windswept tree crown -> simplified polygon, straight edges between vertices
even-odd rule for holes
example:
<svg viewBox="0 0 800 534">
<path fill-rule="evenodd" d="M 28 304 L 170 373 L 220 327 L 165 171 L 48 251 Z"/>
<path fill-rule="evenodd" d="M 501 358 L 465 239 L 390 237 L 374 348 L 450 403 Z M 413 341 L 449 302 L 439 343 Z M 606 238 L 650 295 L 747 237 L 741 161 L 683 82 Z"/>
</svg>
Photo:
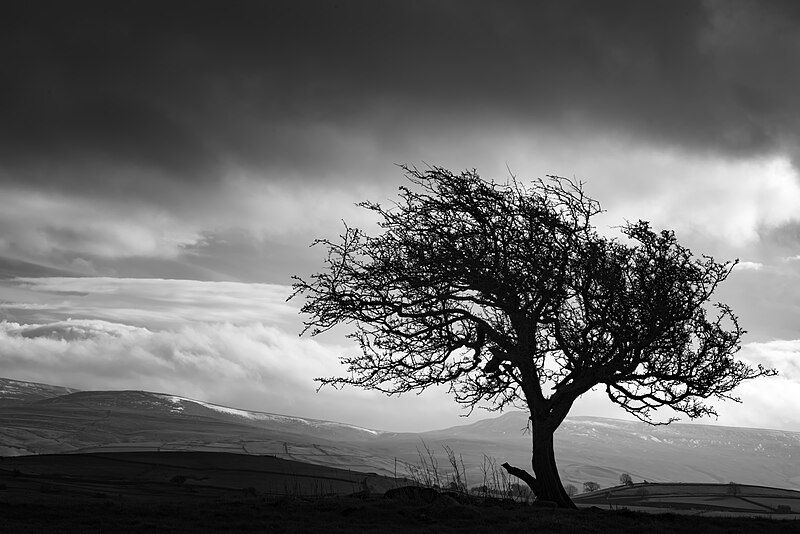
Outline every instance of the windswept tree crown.
<svg viewBox="0 0 800 534">
<path fill-rule="evenodd" d="M 599 203 L 586 195 L 580 182 L 552 175 L 526 185 L 512 178 L 507 184 L 483 180 L 474 170 L 456 174 L 436 166 L 423 171 L 403 166 L 410 183 L 400 189 L 399 201 L 388 206 L 366 201 L 359 205 L 379 215 L 381 232 L 374 237 L 348 226 L 339 241 L 316 240 L 327 249 L 327 269 L 305 280 L 295 277 L 293 297 L 302 293 L 306 298 L 301 311 L 309 315 L 305 328 L 315 335 L 342 323 L 352 325 L 362 353 L 342 358 L 348 376 L 320 378 L 321 384 L 352 385 L 397 394 L 446 383 L 458 402 L 470 408 L 483 404 L 499 409 L 510 404 L 527 408 L 539 423 L 555 430 L 577 397 L 596 386 L 603 386 L 611 400 L 642 420 L 651 421 L 652 410 L 665 405 L 692 418 L 715 413 L 707 398 L 733 398 L 731 391 L 742 381 L 775 372 L 761 367 L 753 368 L 734 358 L 743 331 L 729 306 L 709 303 L 715 289 L 730 273 L 736 262 L 718 263 L 708 256 L 694 257 L 669 231 L 655 232 L 643 221 L 621 225 L 621 240 L 598 235 L 590 220 L 601 211 Z"/>
</svg>

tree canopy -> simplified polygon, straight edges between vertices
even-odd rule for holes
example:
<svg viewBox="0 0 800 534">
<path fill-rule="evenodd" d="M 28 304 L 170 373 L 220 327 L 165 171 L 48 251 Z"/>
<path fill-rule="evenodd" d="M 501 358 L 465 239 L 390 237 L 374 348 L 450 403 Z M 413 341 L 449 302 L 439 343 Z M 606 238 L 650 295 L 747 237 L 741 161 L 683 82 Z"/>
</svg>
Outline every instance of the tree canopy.
<svg viewBox="0 0 800 534">
<path fill-rule="evenodd" d="M 710 303 L 713 292 L 730 274 L 736 262 L 717 263 L 709 256 L 696 257 L 668 231 L 655 232 L 646 221 L 621 224 L 619 239 L 599 235 L 591 219 L 602 211 L 598 202 L 586 195 L 580 182 L 552 175 L 526 185 L 513 178 L 505 183 L 484 180 L 473 170 L 456 174 L 438 166 L 421 171 L 403 166 L 410 184 L 400 187 L 399 200 L 387 206 L 369 201 L 359 205 L 377 214 L 381 232 L 374 236 L 348 226 L 338 240 L 315 241 L 327 249 L 327 269 L 305 280 L 296 277 L 293 296 L 305 295 L 306 330 L 314 335 L 340 324 L 349 324 L 361 353 L 342 357 L 347 376 L 320 378 L 322 384 L 357 386 L 395 394 L 446 384 L 457 401 L 470 409 L 479 405 L 498 410 L 511 405 L 529 410 L 533 430 L 535 478 L 510 465 L 510 473 L 523 477 L 540 497 L 571 505 L 558 479 L 552 449 L 552 435 L 579 396 L 597 386 L 604 388 L 610 400 L 640 419 L 653 423 L 653 410 L 665 406 L 693 418 L 716 413 L 708 399 L 736 399 L 731 392 L 741 381 L 775 373 L 762 367 L 752 367 L 734 357 L 744 332 L 730 306 Z"/>
</svg>

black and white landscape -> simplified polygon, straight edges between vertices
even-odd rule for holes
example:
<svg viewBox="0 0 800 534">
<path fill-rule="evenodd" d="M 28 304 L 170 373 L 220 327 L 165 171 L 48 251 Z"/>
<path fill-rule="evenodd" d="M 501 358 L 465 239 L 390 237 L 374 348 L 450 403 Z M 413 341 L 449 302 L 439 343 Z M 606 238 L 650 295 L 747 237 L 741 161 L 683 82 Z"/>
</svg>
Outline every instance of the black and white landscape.
<svg viewBox="0 0 800 534">
<path fill-rule="evenodd" d="M 0 450 L 5 456 L 88 452 L 153 451 L 195 451 L 274 456 L 288 460 L 390 476 L 407 474 L 407 464 L 418 465 L 426 446 L 436 453 L 443 471 L 450 469 L 443 444 L 464 459 L 468 485 L 481 485 L 484 454 L 499 464 L 506 461 L 516 465 L 529 465 L 530 444 L 523 412 L 513 412 L 471 424 L 423 433 L 397 433 L 372 430 L 334 422 L 236 409 L 161 393 L 138 391 L 71 391 L 66 388 L 1 379 L 0 384 Z M 635 482 L 736 483 L 800 490 L 800 433 L 785 431 L 688 424 L 654 427 L 636 422 L 594 417 L 570 417 L 556 433 L 556 450 L 563 481 L 582 489 L 584 482 L 595 481 L 602 487 L 618 486 L 621 473 L 629 473 Z"/>
<path fill-rule="evenodd" d="M 292 275 L 308 276 L 324 266 L 325 251 L 308 245 L 316 238 L 335 238 L 348 225 L 369 228 L 375 220 L 355 202 L 392 202 L 405 179 L 396 164 L 469 169 L 502 183 L 512 174 L 525 183 L 548 174 L 577 178 L 606 211 L 597 229 L 613 236 L 624 221 L 649 220 L 655 229 L 674 229 L 681 243 L 720 261 L 740 259 L 737 269 L 719 289 L 718 299 L 730 304 L 747 331 L 739 357 L 780 370 L 779 377 L 744 384 L 735 392 L 745 402 L 719 404 L 719 425 L 800 430 L 797 324 L 800 182 L 797 171 L 800 92 L 797 65 L 798 10 L 794 2 L 612 2 L 574 1 L 489 5 L 482 2 L 320 2 L 314 1 L 133 3 L 37 0 L 5 2 L 1 19 L 0 124 L 0 362 L 5 376 L 84 389 L 147 389 L 234 406 L 350 422 L 372 428 L 420 431 L 459 424 L 461 412 L 443 389 L 387 399 L 375 392 L 316 390 L 315 377 L 342 373 L 336 357 L 359 350 L 344 339 L 345 328 L 315 341 L 296 337 L 302 328 L 297 301 L 286 302 Z M 589 392 L 575 403 L 573 415 L 621 417 L 600 392 Z"/>
<path fill-rule="evenodd" d="M 542 1 L 202 0 L 7 0 L 0 10 L 0 376 L 0 466 L 0 517 L 17 518 L 11 531 L 52 530 L 67 516 L 66 530 L 181 531 L 227 523 L 231 530 L 303 530 L 309 516 L 330 534 L 352 527 L 404 532 L 416 526 L 492 531 L 672 530 L 623 513 L 595 522 L 587 508 L 667 508 L 788 517 L 797 511 L 792 491 L 800 490 L 800 5 L 793 0 L 584 0 Z M 459 490 L 435 502 L 385 505 L 385 489 L 418 483 Z M 294 501 L 271 520 L 267 508 L 308 493 L 335 496 L 319 514 Z M 558 509 L 555 527 L 529 506 L 520 488 Z M 500 476 L 517 485 L 515 496 L 488 489 L 487 479 Z M 179 511 L 151 507 L 159 495 L 182 503 Z M 761 530 L 763 525 L 738 523 L 738 530 Z M 479 506 L 470 490 L 484 488 Z"/>
</svg>

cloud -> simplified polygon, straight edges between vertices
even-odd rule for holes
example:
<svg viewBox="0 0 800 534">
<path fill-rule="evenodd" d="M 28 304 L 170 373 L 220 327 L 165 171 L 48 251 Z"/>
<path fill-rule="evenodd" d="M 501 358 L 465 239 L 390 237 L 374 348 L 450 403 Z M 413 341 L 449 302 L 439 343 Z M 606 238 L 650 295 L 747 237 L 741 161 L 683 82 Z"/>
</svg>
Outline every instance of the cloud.
<svg viewBox="0 0 800 534">
<path fill-rule="evenodd" d="M 584 134 L 573 134 L 566 143 L 559 137 L 549 140 L 544 136 L 521 134 L 503 139 L 505 161 L 485 162 L 483 175 L 503 177 L 506 162 L 521 180 L 552 173 L 584 181 L 587 194 L 601 202 L 607 213 L 597 218 L 598 224 L 608 227 L 619 225 L 626 220 L 644 219 L 653 222 L 656 227 L 676 230 L 680 240 L 692 239 L 706 246 L 722 244 L 730 251 L 757 242 L 766 232 L 797 221 L 800 217 L 796 208 L 800 203 L 800 175 L 785 157 L 769 157 L 749 159 L 724 159 L 712 154 L 698 155 L 646 144 L 641 141 L 597 138 Z"/>
<path fill-rule="evenodd" d="M 291 288 L 279 285 L 179 280 L 51 277 L 19 279 L 0 285 L 0 312 L 6 319 L 0 323 L 0 366 L 5 377 L 64 385 L 81 389 L 140 389 L 166 392 L 236 407 L 349 422 L 373 428 L 394 430 L 431 429 L 459 424 L 461 411 L 442 387 L 417 395 L 388 398 L 380 394 L 351 388 L 317 390 L 316 377 L 343 374 L 337 357 L 359 350 L 355 345 L 345 343 L 341 329 L 336 333 L 312 339 L 298 336 L 303 327 L 296 302 L 285 303 Z"/>
<path fill-rule="evenodd" d="M 792 337 L 795 330 L 797 278 L 782 259 L 799 253 L 800 72 L 796 68 L 800 14 L 796 2 L 709 1 L 688 3 L 577 1 L 487 4 L 481 2 L 383 3 L 243 0 L 221 12 L 216 2 L 158 3 L 146 0 L 121 6 L 79 0 L 75 2 L 11 2 L 0 19 L 0 274 L 29 280 L 0 282 L 0 312 L 11 323 L 44 325 L 96 319 L 159 331 L 262 320 L 287 332 L 299 331 L 294 304 L 284 305 L 276 285 L 214 285 L 218 281 L 287 283 L 288 276 L 318 270 L 325 251 L 305 248 L 315 237 L 335 237 L 341 230 L 340 220 L 370 230 L 375 224 L 354 202 L 393 199 L 402 178 L 394 163 L 443 165 L 454 170 L 476 167 L 483 176 L 503 180 L 508 165 L 522 180 L 552 173 L 585 179 L 588 193 L 603 203 L 605 228 L 640 218 L 677 231 L 682 244 L 723 259 L 748 258 L 722 289 L 756 340 Z M 88 275 L 86 279 L 29 279 L 58 271 Z"/>
<path fill-rule="evenodd" d="M 243 228 L 221 228 L 216 230 L 203 231 L 198 240 L 181 246 L 180 259 L 182 263 L 206 269 L 238 281 L 253 282 L 290 283 L 292 275 L 307 275 L 309 270 L 316 270 L 322 268 L 326 252 L 319 247 L 310 247 L 313 236 L 322 237 L 323 231 L 296 235 L 290 240 L 282 236 L 259 235 L 256 231 Z"/>
<path fill-rule="evenodd" d="M 329 351 L 313 341 L 297 339 L 269 326 L 259 324 L 233 325 L 227 323 L 185 326 L 172 330 L 154 331 L 144 328 L 97 320 L 68 320 L 54 323 L 23 325 L 5 322 L 0 323 L 0 341 L 4 371 L 10 376 L 35 376 L 49 383 L 67 383 L 77 387 L 103 389 L 146 389 L 178 394 L 235 405 L 257 406 L 263 402 L 261 409 L 287 413 L 292 410 L 291 401 L 304 408 L 302 397 L 292 393 L 299 390 L 309 394 L 314 391 L 313 374 L 333 371 L 336 359 L 330 357 Z"/>
<path fill-rule="evenodd" d="M 75 199 L 44 192 L 18 191 L 0 196 L 0 254 L 87 275 L 185 278 L 286 283 L 291 275 L 319 265 L 325 253 L 307 247 L 315 237 L 335 237 L 344 230 L 340 221 L 375 232 L 374 216 L 354 204 L 365 199 L 387 202 L 396 197 L 397 187 L 405 182 L 401 171 L 389 162 L 376 172 L 374 184 L 366 179 L 372 168 L 361 169 L 355 157 L 353 175 L 362 176 L 364 184 L 347 185 L 353 177 L 343 172 L 331 177 L 330 183 L 312 186 L 309 173 L 301 173 L 297 183 L 288 184 L 259 175 L 240 174 L 225 181 L 211 194 L 196 198 L 190 207 L 164 211 L 152 206 L 128 204 L 120 200 Z M 722 253 L 731 258 L 741 256 L 738 249 L 764 239 L 768 231 L 799 220 L 796 206 L 800 204 L 800 179 L 785 158 L 726 162 L 717 158 L 696 157 L 637 144 L 577 135 L 566 144 L 559 136 L 551 139 L 537 132 L 512 131 L 460 136 L 458 143 L 424 145 L 421 139 L 407 154 L 408 162 L 428 161 L 458 170 L 474 164 L 483 177 L 503 180 L 508 177 L 507 165 L 523 181 L 552 172 L 585 180 L 587 193 L 598 199 L 609 212 L 597 222 L 608 227 L 639 218 L 652 221 L 657 227 L 676 229 L 681 239 L 699 240 L 703 253 L 723 242 Z M 386 162 L 406 158 L 386 154 Z"/>
<path fill-rule="evenodd" d="M 297 314 L 297 305 L 284 302 L 291 293 L 291 287 L 281 285 L 187 280 L 172 280 L 152 279 L 43 277 L 39 278 L 18 278 L 0 285 L 0 306 L 6 317 L 18 317 L 26 322 L 69 318 L 80 319 L 97 319 L 157 329 L 170 328 L 185 324 L 212 323 L 240 324 L 258 322 L 276 325 L 299 332 L 301 328 Z"/>
<path fill-rule="evenodd" d="M 753 270 L 757 271 L 762 269 L 764 266 L 762 263 L 758 262 L 744 261 L 740 261 L 735 268 L 742 270 Z"/>
<path fill-rule="evenodd" d="M 115 10 L 96 2 L 12 4 L 0 23 L 0 50 L 7 50 L 0 86 L 0 226 L 0 255 L 94 275 L 137 276 L 149 267 L 161 275 L 253 281 L 259 274 L 230 262 L 204 259 L 198 249 L 210 251 L 208 236 L 243 229 L 265 248 L 244 257 L 277 265 L 283 260 L 271 254 L 323 234 L 342 218 L 360 224 L 353 202 L 392 197 L 401 178 L 393 163 L 440 164 L 456 169 L 477 167 L 484 175 L 503 178 L 507 163 L 524 178 L 556 173 L 601 183 L 597 197 L 629 218 L 659 219 L 665 225 L 705 230 L 730 242 L 754 241 L 763 227 L 793 220 L 798 197 L 794 164 L 800 123 L 800 76 L 793 67 L 798 11 L 791 2 L 711 1 L 684 4 L 574 1 L 487 5 L 483 3 L 238 2 L 221 13 L 215 3 L 157 5 L 146 1 Z M 310 258 L 301 254 L 283 263 L 289 271 Z M 273 270 L 260 281 L 285 278 Z"/>
<path fill-rule="evenodd" d="M 149 257 L 166 260 L 177 258 L 178 252 L 177 243 L 197 235 L 174 215 L 155 207 L 115 199 L 99 202 L 89 197 L 73 197 L 46 191 L 26 190 L 14 187 L 4 188 L 0 187 L 0 255 L 50 265 L 84 274 L 94 274 L 99 262 L 136 257 Z"/>
<path fill-rule="evenodd" d="M 99 320 L 68 320 L 44 324 L 22 324 L 0 321 L 0 362 L 5 376 L 84 389 L 140 389 L 174 394 L 234 407 L 315 418 L 325 418 L 380 429 L 396 430 L 429 429 L 458 423 L 459 410 L 443 391 L 429 391 L 424 395 L 387 398 L 377 393 L 352 389 L 336 390 L 329 388 L 318 391 L 314 377 L 340 374 L 337 355 L 353 347 L 323 345 L 313 340 L 288 334 L 274 327 L 256 323 L 241 325 L 224 323 L 183 326 L 175 329 L 158 331 Z M 419 414 L 425 412 L 425 421 L 421 423 Z"/>
<path fill-rule="evenodd" d="M 714 295 L 713 300 L 728 303 L 739 317 L 741 326 L 749 332 L 745 335 L 746 342 L 767 342 L 779 339 L 793 339 L 797 334 L 797 303 L 800 298 L 800 284 L 798 284 L 798 273 L 788 265 L 777 263 L 766 263 L 761 269 L 753 270 L 735 269 L 727 281 L 720 286 Z"/>
<path fill-rule="evenodd" d="M 761 364 L 766 367 L 775 368 L 779 370 L 780 375 L 788 380 L 795 381 L 800 385 L 800 340 L 775 340 L 767 342 L 759 342 L 749 343 L 743 346 L 742 351 L 742 357 L 757 364 Z"/>
<path fill-rule="evenodd" d="M 315 377 L 341 375 L 338 356 L 355 353 L 359 348 L 345 343 L 341 330 L 315 339 L 297 337 L 301 327 L 295 302 L 284 303 L 288 287 L 275 285 L 164 280 L 65 278 L 20 279 L 3 288 L 23 293 L 26 302 L 11 303 L 3 297 L 4 316 L 21 318 L 0 322 L 0 363 L 7 377 L 59 384 L 84 389 L 140 389 L 161 391 L 237 407 L 344 421 L 369 427 L 393 430 L 415 430 L 450 426 L 464 422 L 458 416 L 463 413 L 442 387 L 417 395 L 386 398 L 379 394 L 350 388 L 316 390 Z M 739 388 L 744 404 L 718 403 L 721 424 L 797 429 L 795 405 L 800 396 L 800 341 L 775 341 L 745 344 L 740 355 L 747 361 L 779 368 L 781 377 L 748 382 Z M 598 392 L 587 394 L 577 402 L 573 414 L 625 417 Z"/>
<path fill-rule="evenodd" d="M 676 415 L 685 423 L 711 424 L 796 431 L 800 428 L 800 340 L 774 340 L 769 342 L 753 342 L 744 344 L 737 358 L 751 365 L 761 364 L 779 371 L 779 376 L 745 381 L 732 393 L 743 402 L 722 401 L 718 400 L 710 402 L 719 414 L 718 418 L 706 418 L 690 421 L 684 415 L 675 413 L 667 409 L 661 409 L 653 418 L 657 420 L 665 420 Z M 601 388 L 597 388 L 580 397 L 571 411 L 571 415 L 588 415 L 627 419 L 633 418 L 609 401 Z"/>
<path fill-rule="evenodd" d="M 124 198 L 97 199 L 90 196 L 73 196 L 46 190 L 28 190 L 0 185 L 0 256 L 49 266 L 86 275 L 127 276 L 154 276 L 251 281 L 287 281 L 296 268 L 319 254 L 310 254 L 306 247 L 317 237 L 333 237 L 343 230 L 341 220 L 346 219 L 363 227 L 373 224 L 365 210 L 354 207 L 357 201 L 388 196 L 368 184 L 360 187 L 323 189 L 271 182 L 260 177 L 239 175 L 226 180 L 214 191 L 194 192 L 195 197 L 187 206 L 175 205 L 169 209 Z M 399 183 L 402 174 L 387 162 Z M 23 266 L 16 274 L 23 277 L 27 274 Z"/>
<path fill-rule="evenodd" d="M 727 402 L 718 404 L 719 424 L 779 429 L 797 431 L 800 426 L 800 340 L 787 339 L 743 344 L 739 357 L 750 364 L 759 364 L 778 370 L 779 376 L 757 379 L 743 383 L 734 393 L 741 398 L 742 404 Z"/>
<path fill-rule="evenodd" d="M 1 46 L 9 51 L 4 72 L 14 83 L 4 83 L 4 118 L 0 139 L 9 180 L 69 191 L 77 186 L 89 195 L 122 195 L 158 203 L 179 201 L 189 186 L 213 190 L 233 167 L 249 172 L 270 171 L 271 179 L 288 180 L 300 168 L 307 179 L 321 183 L 330 170 L 347 171 L 353 154 L 365 159 L 404 147 L 423 131 L 428 140 L 496 123 L 512 127 L 536 125 L 543 132 L 560 125 L 613 137 L 631 137 L 700 154 L 711 152 L 749 156 L 791 151 L 797 139 L 800 75 L 795 74 L 793 52 L 799 39 L 793 29 L 800 15 L 791 3 L 725 2 L 713 1 L 675 6 L 670 2 L 568 2 L 489 5 L 477 2 L 438 2 L 419 5 L 309 2 L 240 2 L 220 13 L 215 3 L 194 2 L 189 12 L 181 5 L 159 6 L 159 17 L 152 17 L 149 1 L 122 10 L 94 4 L 90 10 L 55 3 L 33 12 L 19 5 L 7 14 Z"/>
<path fill-rule="evenodd" d="M 734 426 L 777 429 L 797 432 L 800 427 L 800 392 L 800 380 L 779 376 L 743 384 L 735 391 L 742 401 L 741 405 L 730 402 L 721 403 L 717 406 L 720 416 L 716 423 L 728 426 Z"/>
</svg>

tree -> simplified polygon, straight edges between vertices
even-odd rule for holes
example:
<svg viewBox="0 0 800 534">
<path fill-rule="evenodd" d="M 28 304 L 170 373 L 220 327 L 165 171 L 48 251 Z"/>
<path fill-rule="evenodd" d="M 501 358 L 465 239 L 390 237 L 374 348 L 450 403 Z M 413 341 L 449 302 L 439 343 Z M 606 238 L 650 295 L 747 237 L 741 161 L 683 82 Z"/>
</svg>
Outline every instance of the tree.
<svg viewBox="0 0 800 534">
<path fill-rule="evenodd" d="M 577 487 L 572 484 L 566 484 L 568 485 L 564 486 L 565 491 L 569 497 L 572 497 L 577 494 Z"/>
<path fill-rule="evenodd" d="M 633 485 L 633 482 L 631 476 L 627 473 L 622 473 L 619 478 L 620 485 L 624 485 L 628 486 Z"/>
<path fill-rule="evenodd" d="M 585 493 L 598 491 L 600 489 L 600 485 L 597 483 L 593 481 L 588 481 L 583 483 L 583 489 Z"/>
<path fill-rule="evenodd" d="M 741 381 L 775 373 L 772 369 L 754 368 L 734 359 L 743 332 L 729 306 L 708 304 L 714 290 L 730 273 L 736 262 L 717 263 L 707 255 L 696 259 L 669 231 L 654 232 L 645 221 L 621 225 L 621 240 L 599 236 L 590 219 L 602 211 L 598 203 L 585 194 L 581 183 L 552 175 L 526 186 L 513 178 L 504 184 L 483 180 L 474 170 L 456 174 L 437 166 L 424 171 L 403 166 L 410 183 L 400 188 L 399 201 L 388 207 L 368 201 L 359 205 L 378 216 L 381 232 L 374 237 L 347 225 L 339 240 L 316 240 L 327 249 L 327 269 L 306 280 L 296 276 L 291 298 L 304 295 L 305 331 L 315 335 L 341 324 L 351 325 L 349 337 L 359 343 L 360 354 L 342 357 L 347 376 L 319 378 L 322 385 L 363 387 L 394 395 L 446 384 L 456 400 L 470 411 L 478 406 L 499 410 L 512 405 L 529 411 L 533 474 L 505 463 L 504 469 L 525 481 L 539 498 L 574 508 L 558 476 L 552 437 L 577 398 L 595 386 L 604 388 L 610 400 L 644 421 L 652 422 L 652 410 L 665 405 L 692 418 L 715 413 L 707 398 L 735 399 L 731 392 Z"/>
</svg>

